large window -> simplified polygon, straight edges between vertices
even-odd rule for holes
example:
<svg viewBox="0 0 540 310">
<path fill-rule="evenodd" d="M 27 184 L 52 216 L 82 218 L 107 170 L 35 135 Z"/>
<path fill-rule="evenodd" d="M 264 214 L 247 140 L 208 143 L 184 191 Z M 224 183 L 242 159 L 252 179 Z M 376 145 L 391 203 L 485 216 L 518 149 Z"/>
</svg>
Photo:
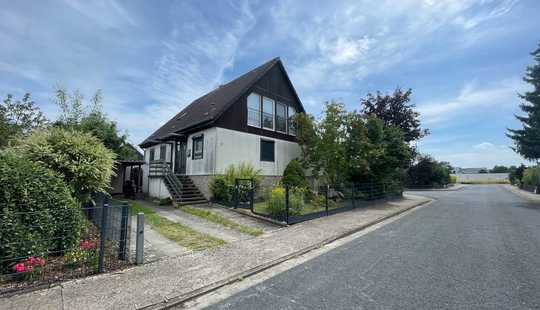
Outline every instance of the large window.
<svg viewBox="0 0 540 310">
<path fill-rule="evenodd" d="M 295 114 L 297 113 L 293 107 L 289 106 L 288 107 L 288 130 L 290 135 L 296 135 Z"/>
<path fill-rule="evenodd" d="M 274 128 L 274 101 L 271 99 L 264 97 L 263 96 L 262 109 L 263 114 L 262 117 L 263 128 L 273 130 Z"/>
<path fill-rule="evenodd" d="M 203 158 L 204 140 L 204 136 L 200 135 L 202 136 L 194 137 L 192 140 L 193 143 L 192 148 L 193 148 L 192 157 L 193 160 L 201 159 Z"/>
<path fill-rule="evenodd" d="M 261 140 L 261 149 L 260 160 L 263 161 L 274 162 L 275 158 L 275 142 L 273 141 L 265 140 Z"/>
<path fill-rule="evenodd" d="M 286 127 L 287 118 L 286 117 L 287 110 L 287 106 L 284 104 L 277 102 L 276 103 L 276 111 L 275 115 L 276 128 L 275 126 L 276 131 L 284 132 L 285 133 L 287 132 Z"/>
<path fill-rule="evenodd" d="M 153 148 L 152 147 L 149 151 L 149 161 L 151 162 L 155 160 L 155 149 Z"/>
<path fill-rule="evenodd" d="M 255 93 L 251 93 L 248 97 L 247 99 L 248 117 L 248 125 L 259 127 L 261 127 L 261 120 L 260 122 L 261 114 L 261 96 Z"/>
<path fill-rule="evenodd" d="M 165 161 L 166 159 L 166 145 L 161 145 L 160 148 L 160 159 L 161 161 Z"/>
</svg>

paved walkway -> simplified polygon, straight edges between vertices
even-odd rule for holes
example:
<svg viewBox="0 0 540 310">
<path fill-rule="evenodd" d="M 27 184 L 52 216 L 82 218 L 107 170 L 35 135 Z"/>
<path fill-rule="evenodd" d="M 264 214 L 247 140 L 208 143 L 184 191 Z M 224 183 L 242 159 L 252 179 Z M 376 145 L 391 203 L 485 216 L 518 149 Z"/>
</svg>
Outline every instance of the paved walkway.
<svg viewBox="0 0 540 310">
<path fill-rule="evenodd" d="M 96 276 L 64 283 L 58 287 L 16 296 L 0 300 L 0 309 L 135 309 L 161 306 L 217 284 L 227 282 L 232 277 L 237 278 L 249 272 L 326 243 L 413 207 L 428 201 L 425 197 L 407 196 L 406 198 L 310 221 L 270 232 L 260 237 L 243 240 L 210 251 L 192 252 L 178 257 L 162 259 L 154 263 L 129 269 L 116 273 Z"/>
</svg>

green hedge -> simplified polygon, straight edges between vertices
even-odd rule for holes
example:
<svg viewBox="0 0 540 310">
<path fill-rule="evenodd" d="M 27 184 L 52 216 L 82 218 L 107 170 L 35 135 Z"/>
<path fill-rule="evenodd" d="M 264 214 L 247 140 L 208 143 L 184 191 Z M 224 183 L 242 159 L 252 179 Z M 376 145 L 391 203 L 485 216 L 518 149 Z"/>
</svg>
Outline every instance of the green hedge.
<svg viewBox="0 0 540 310">
<path fill-rule="evenodd" d="M 59 253 L 78 244 L 82 222 L 82 215 L 78 204 L 71 194 L 69 188 L 63 181 L 61 176 L 10 151 L 0 151 L 0 209 L 0 257 L 4 259 L 9 258 L 26 257 L 32 255 L 42 256 L 51 251 Z M 11 265 L 9 261 L 0 264 L 1 271 L 5 271 Z"/>
</svg>

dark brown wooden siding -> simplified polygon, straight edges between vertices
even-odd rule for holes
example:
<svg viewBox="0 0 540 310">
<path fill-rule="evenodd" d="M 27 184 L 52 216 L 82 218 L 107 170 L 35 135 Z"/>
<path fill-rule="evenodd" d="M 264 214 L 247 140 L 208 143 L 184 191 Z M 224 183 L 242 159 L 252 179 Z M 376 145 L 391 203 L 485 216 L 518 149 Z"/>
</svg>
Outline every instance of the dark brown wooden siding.
<svg viewBox="0 0 540 310">
<path fill-rule="evenodd" d="M 255 92 L 261 95 L 280 102 L 293 106 L 297 112 L 304 112 L 302 104 L 296 98 L 294 91 L 290 86 L 287 80 L 284 69 L 280 66 L 275 66 L 264 75 L 246 94 L 241 97 L 225 112 L 221 116 L 215 123 L 215 126 L 259 135 L 274 138 L 291 141 L 295 141 L 295 137 L 290 135 L 270 130 L 255 127 L 247 125 L 247 97 L 250 93 Z"/>
</svg>

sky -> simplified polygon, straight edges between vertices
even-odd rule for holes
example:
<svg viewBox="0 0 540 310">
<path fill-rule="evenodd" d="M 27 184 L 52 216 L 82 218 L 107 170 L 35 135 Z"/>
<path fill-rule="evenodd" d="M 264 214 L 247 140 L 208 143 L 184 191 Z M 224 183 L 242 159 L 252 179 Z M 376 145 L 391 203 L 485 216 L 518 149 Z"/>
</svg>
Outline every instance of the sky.
<svg viewBox="0 0 540 310">
<path fill-rule="evenodd" d="M 412 88 L 412 100 L 421 114 L 423 128 L 430 128 L 431 134 L 418 143 L 419 150 L 458 167 L 487 167 L 527 163 L 510 149 L 511 141 L 505 136 L 506 128 L 520 127 L 513 114 L 520 113 L 518 94 L 530 88 L 522 79 L 527 66 L 533 64 L 530 54 L 540 43 L 540 0 L 458 0 L 304 1 L 300 0 L 252 1 L 79 1 L 73 0 L 41 1 L 16 1 L 0 0 L 0 97 L 12 94 L 18 99 L 27 91 L 48 117 L 54 120 L 60 112 L 53 100 L 54 88 L 59 85 L 71 90 L 79 89 L 88 99 L 99 89 L 103 92 L 105 112 L 129 135 L 129 141 L 137 145 L 195 98 L 275 57 L 280 57 L 307 111 L 319 117 L 325 102 L 333 99 L 343 101 L 349 110 L 360 109 L 360 99 L 370 92 L 391 92 L 397 87 Z"/>
</svg>

